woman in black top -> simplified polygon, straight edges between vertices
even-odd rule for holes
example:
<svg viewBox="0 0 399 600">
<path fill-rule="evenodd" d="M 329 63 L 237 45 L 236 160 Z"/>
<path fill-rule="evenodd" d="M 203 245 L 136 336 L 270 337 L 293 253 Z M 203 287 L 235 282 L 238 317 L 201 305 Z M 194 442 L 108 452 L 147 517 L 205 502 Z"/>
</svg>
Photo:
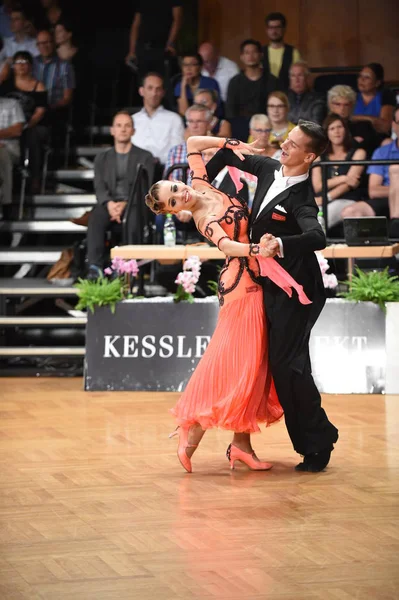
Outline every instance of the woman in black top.
<svg viewBox="0 0 399 600">
<path fill-rule="evenodd" d="M 362 197 L 362 191 L 359 187 L 364 166 L 334 164 L 334 161 L 351 160 L 363 160 L 367 157 L 365 150 L 356 147 L 349 131 L 347 121 L 335 113 L 331 113 L 325 120 L 323 125 L 329 140 L 325 153 L 315 160 L 314 165 L 321 161 L 331 161 L 332 165 L 328 169 L 327 185 L 328 189 L 328 225 L 330 229 L 342 221 L 344 210 Z M 321 193 L 322 189 L 322 179 L 321 168 L 314 168 L 312 170 L 312 182 L 317 202 L 321 207 L 322 203 Z"/>
<path fill-rule="evenodd" d="M 19 51 L 14 54 L 12 68 L 13 66 L 12 76 L 8 81 L 3 84 L 1 91 L 3 96 L 14 98 L 19 102 L 24 113 L 26 121 L 23 135 L 22 142 L 29 150 L 29 154 L 30 168 L 32 180 L 32 192 L 34 193 L 38 191 L 40 187 L 40 174 L 41 170 L 43 145 L 48 141 L 48 129 L 44 121 L 47 104 L 47 93 L 43 84 L 35 79 L 32 74 L 33 59 L 31 53 L 24 51 Z"/>
</svg>

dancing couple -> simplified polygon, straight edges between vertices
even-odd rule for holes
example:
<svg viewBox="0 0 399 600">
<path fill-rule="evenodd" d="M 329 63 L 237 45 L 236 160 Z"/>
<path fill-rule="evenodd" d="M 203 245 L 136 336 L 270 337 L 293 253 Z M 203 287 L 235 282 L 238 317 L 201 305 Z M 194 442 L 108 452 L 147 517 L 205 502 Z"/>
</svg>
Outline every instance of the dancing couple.
<svg viewBox="0 0 399 600">
<path fill-rule="evenodd" d="M 191 137 L 187 140 L 188 160 L 192 173 L 192 187 L 178 181 L 159 181 L 152 186 L 146 197 L 146 205 L 157 214 L 190 211 L 200 233 L 215 244 L 227 257 L 220 274 L 218 288 L 220 311 L 215 331 L 205 352 L 173 411 L 178 426 L 173 435 L 179 435 L 178 457 L 186 471 L 192 472 L 191 458 L 207 429 L 217 427 L 234 431 L 234 436 L 226 453 L 232 467 L 239 460 L 253 470 L 269 470 L 272 464 L 258 460 L 251 444 L 251 433 L 260 431 L 259 424 L 271 425 L 283 416 L 295 451 L 304 457 L 295 469 L 299 471 L 318 472 L 327 466 L 338 432 L 321 407 L 321 398 L 312 376 L 309 349 L 310 332 L 326 301 L 320 269 L 314 251 L 325 247 L 325 237 L 317 219 L 318 210 L 309 180 L 309 167 L 326 147 L 326 137 L 321 127 L 311 122 L 300 122 L 283 144 L 280 162 L 257 154 L 262 151 L 238 140 L 209 137 Z M 241 200 L 227 196 L 209 183 L 226 164 L 257 176 L 258 181 L 251 214 Z M 210 148 L 221 148 L 205 167 L 200 152 Z"/>
</svg>

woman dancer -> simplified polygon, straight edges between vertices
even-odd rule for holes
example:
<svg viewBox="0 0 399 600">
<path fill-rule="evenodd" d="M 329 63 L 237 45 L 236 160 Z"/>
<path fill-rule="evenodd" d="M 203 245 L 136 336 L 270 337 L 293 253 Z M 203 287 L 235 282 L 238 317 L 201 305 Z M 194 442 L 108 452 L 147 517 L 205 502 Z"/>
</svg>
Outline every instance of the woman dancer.
<svg viewBox="0 0 399 600">
<path fill-rule="evenodd" d="M 189 137 L 187 142 L 188 162 L 193 172 L 191 188 L 181 182 L 159 181 L 153 185 L 146 197 L 146 204 L 154 213 L 176 213 L 182 210 L 190 210 L 199 232 L 213 242 L 228 257 L 219 277 L 219 301 L 221 308 L 216 328 L 208 347 L 181 397 L 172 411 L 179 426 L 172 435 L 179 435 L 178 456 L 182 465 L 188 472 L 192 471 L 191 458 L 207 428 L 218 427 L 234 431 L 234 437 L 227 454 L 232 469 L 236 461 L 241 461 L 254 470 L 269 470 L 272 465 L 257 458 L 251 446 L 250 434 L 260 431 L 258 423 L 269 425 L 281 418 L 283 412 L 278 400 L 268 363 L 266 318 L 264 312 L 262 289 L 258 282 L 259 274 L 267 275 L 291 296 L 291 286 L 296 289 L 302 302 L 310 303 L 302 289 L 272 257 L 276 252 L 278 241 L 269 235 L 262 244 L 249 244 L 247 227 L 249 214 L 246 205 L 238 199 L 229 197 L 209 184 L 201 154 L 204 149 L 225 147 L 230 148 L 240 157 L 261 152 L 252 145 L 232 139 L 205 137 Z"/>
</svg>

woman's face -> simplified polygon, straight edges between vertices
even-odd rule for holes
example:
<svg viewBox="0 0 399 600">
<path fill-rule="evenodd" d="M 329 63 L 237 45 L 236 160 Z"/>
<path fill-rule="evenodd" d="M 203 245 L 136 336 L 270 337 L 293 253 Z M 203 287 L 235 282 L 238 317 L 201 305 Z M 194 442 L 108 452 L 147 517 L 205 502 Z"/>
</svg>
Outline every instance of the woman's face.
<svg viewBox="0 0 399 600">
<path fill-rule="evenodd" d="M 282 100 L 275 96 L 271 96 L 268 100 L 267 109 L 267 114 L 271 120 L 271 121 L 280 122 L 286 121 L 288 112 L 288 110 L 286 106 Z"/>
<path fill-rule="evenodd" d="M 200 104 L 205 106 L 214 113 L 217 107 L 216 103 L 213 100 L 210 94 L 206 93 L 200 93 L 195 96 L 195 102 L 196 104 Z"/>
<path fill-rule="evenodd" d="M 165 180 L 160 183 L 158 197 L 159 202 L 164 203 L 167 212 L 175 214 L 183 210 L 192 210 L 196 203 L 194 190 L 189 186 L 179 181 L 171 181 Z"/>
<path fill-rule="evenodd" d="M 16 76 L 25 76 L 31 73 L 31 66 L 30 61 L 26 59 L 21 57 L 16 59 L 13 63 L 14 72 Z"/>
<path fill-rule="evenodd" d="M 201 72 L 201 66 L 196 56 L 187 56 L 183 58 L 182 65 L 182 71 L 183 77 L 190 79 L 194 79 L 199 77 Z"/>
<path fill-rule="evenodd" d="M 256 142 L 255 146 L 258 148 L 268 148 L 269 144 L 269 140 L 271 129 L 270 122 L 259 122 L 255 121 L 254 126 L 250 130 L 250 134 Z"/>
<path fill-rule="evenodd" d="M 358 88 L 361 93 L 368 93 L 376 91 L 377 87 L 379 84 L 373 71 L 369 67 L 364 67 L 360 73 L 358 77 Z"/>
<path fill-rule="evenodd" d="M 345 129 L 341 121 L 337 120 L 329 125 L 327 133 L 329 139 L 331 143 L 335 145 L 339 145 L 343 143 L 345 136 Z"/>
<path fill-rule="evenodd" d="M 68 32 L 62 24 L 57 24 L 55 28 L 55 41 L 57 45 L 65 43 L 70 40 L 71 36 L 71 32 Z"/>
</svg>

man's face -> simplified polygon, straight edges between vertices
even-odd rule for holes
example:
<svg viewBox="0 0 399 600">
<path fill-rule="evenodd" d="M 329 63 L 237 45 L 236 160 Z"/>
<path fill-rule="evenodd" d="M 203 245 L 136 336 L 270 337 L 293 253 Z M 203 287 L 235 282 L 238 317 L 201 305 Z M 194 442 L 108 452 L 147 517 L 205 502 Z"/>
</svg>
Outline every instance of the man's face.
<svg viewBox="0 0 399 600">
<path fill-rule="evenodd" d="M 41 56 L 44 58 L 48 58 L 53 55 L 54 49 L 54 44 L 52 38 L 50 34 L 46 32 L 40 32 L 37 37 L 37 46 Z"/>
<path fill-rule="evenodd" d="M 13 11 L 11 14 L 10 21 L 11 21 L 10 26 L 12 33 L 16 34 L 21 33 L 24 31 L 25 25 L 25 20 L 24 16 L 21 12 L 17 11 Z"/>
<path fill-rule="evenodd" d="M 290 84 L 290 88 L 294 93 L 298 94 L 302 94 L 306 92 L 308 88 L 308 78 L 305 67 L 300 65 L 296 65 L 291 67 L 289 77 Z"/>
<path fill-rule="evenodd" d="M 132 118 L 128 115 L 120 114 L 115 117 L 111 129 L 111 134 L 114 138 L 115 142 L 121 143 L 125 143 L 129 142 L 131 138 L 134 133 L 134 130 Z"/>
<path fill-rule="evenodd" d="M 204 136 L 208 134 L 209 126 L 209 119 L 206 118 L 206 113 L 201 111 L 192 110 L 188 113 L 187 122 L 187 129 L 189 135 L 198 136 Z"/>
<path fill-rule="evenodd" d="M 255 45 L 251 44 L 244 45 L 244 47 L 240 56 L 241 61 L 245 67 L 254 67 L 259 65 L 261 60 L 261 53 Z"/>
<path fill-rule="evenodd" d="M 199 52 L 203 60 L 203 66 L 206 70 L 213 69 L 216 64 L 217 66 L 218 60 L 218 54 L 215 47 L 210 43 L 207 42 L 200 45 Z"/>
<path fill-rule="evenodd" d="M 283 26 L 281 21 L 277 20 L 272 20 L 267 23 L 266 27 L 266 31 L 269 41 L 278 43 L 282 41 L 284 37 L 285 30 Z"/>
<path fill-rule="evenodd" d="M 330 101 L 329 106 L 329 110 L 334 113 L 340 116 L 341 118 L 348 119 L 352 113 L 353 108 L 353 104 L 348 99 L 341 97 L 336 97 Z"/>
<path fill-rule="evenodd" d="M 311 152 L 308 146 L 310 142 L 310 138 L 306 134 L 301 131 L 299 127 L 295 127 L 289 134 L 287 139 L 281 144 L 282 154 L 280 158 L 281 164 L 286 166 L 295 167 L 302 165 L 310 165 L 316 157 L 315 153 Z"/>
<path fill-rule="evenodd" d="M 140 87 L 139 92 L 142 97 L 143 97 L 144 105 L 154 109 L 158 108 L 160 105 L 164 96 L 164 90 L 163 83 L 162 79 L 156 76 L 149 76 L 144 80 L 144 85 Z"/>
</svg>

